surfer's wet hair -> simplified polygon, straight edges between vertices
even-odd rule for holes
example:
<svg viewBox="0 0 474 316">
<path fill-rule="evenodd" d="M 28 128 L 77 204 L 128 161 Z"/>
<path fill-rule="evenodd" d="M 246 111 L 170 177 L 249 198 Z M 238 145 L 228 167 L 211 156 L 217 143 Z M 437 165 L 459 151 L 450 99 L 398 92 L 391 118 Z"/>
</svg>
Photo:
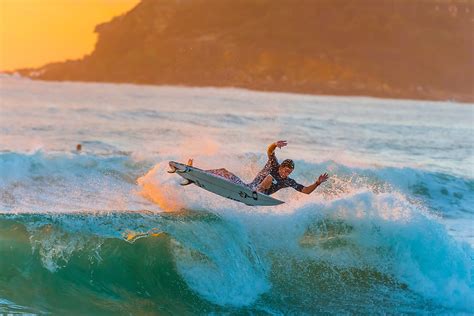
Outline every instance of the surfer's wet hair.
<svg viewBox="0 0 474 316">
<path fill-rule="evenodd" d="M 292 169 L 294 169 L 294 164 L 293 160 L 289 159 L 285 159 L 280 165 L 282 167 L 288 167 Z"/>
</svg>

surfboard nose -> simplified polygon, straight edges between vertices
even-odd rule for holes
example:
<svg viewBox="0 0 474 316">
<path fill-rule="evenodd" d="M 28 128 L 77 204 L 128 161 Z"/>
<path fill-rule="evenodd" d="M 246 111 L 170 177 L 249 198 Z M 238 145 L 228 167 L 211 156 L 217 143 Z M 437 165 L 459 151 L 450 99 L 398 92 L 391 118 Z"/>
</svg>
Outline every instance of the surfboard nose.
<svg viewBox="0 0 474 316">
<path fill-rule="evenodd" d="M 183 173 L 187 172 L 189 167 L 188 166 L 181 163 L 173 162 L 175 161 L 170 161 L 169 164 L 170 170 L 167 171 L 170 173 Z"/>
<path fill-rule="evenodd" d="M 169 163 L 170 170 L 166 171 L 169 173 L 174 173 L 178 170 L 177 169 L 173 162 L 171 160 Z"/>
</svg>

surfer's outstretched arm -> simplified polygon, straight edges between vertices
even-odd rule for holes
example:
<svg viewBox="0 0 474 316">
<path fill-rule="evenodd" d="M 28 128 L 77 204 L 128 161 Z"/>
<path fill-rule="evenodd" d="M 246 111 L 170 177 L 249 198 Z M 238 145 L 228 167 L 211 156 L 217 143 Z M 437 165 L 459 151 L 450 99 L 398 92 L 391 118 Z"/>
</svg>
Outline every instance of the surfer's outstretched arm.
<svg viewBox="0 0 474 316">
<path fill-rule="evenodd" d="M 311 194 L 318 186 L 326 181 L 327 181 L 328 177 L 329 177 L 327 173 L 323 173 L 325 174 L 321 174 L 316 182 L 309 186 L 305 187 L 301 190 L 301 192 L 307 194 Z"/>
<path fill-rule="evenodd" d="M 287 146 L 287 141 L 283 140 L 281 140 L 274 143 L 270 144 L 267 150 L 267 154 L 269 157 L 274 154 L 275 149 L 278 147 L 279 148 L 283 148 L 281 147 Z"/>
</svg>

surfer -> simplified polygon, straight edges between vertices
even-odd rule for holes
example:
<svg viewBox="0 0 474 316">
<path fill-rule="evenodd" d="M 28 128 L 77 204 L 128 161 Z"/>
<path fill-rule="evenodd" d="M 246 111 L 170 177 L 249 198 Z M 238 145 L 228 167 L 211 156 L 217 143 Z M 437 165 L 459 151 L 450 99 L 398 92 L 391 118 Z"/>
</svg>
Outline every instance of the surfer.
<svg viewBox="0 0 474 316">
<path fill-rule="evenodd" d="M 307 194 L 311 193 L 320 185 L 326 181 L 329 177 L 327 173 L 321 174 L 315 182 L 308 186 L 301 185 L 288 176 L 293 172 L 295 166 L 293 160 L 289 159 L 286 159 L 280 164 L 277 159 L 275 153 L 276 148 L 281 148 L 287 146 L 287 141 L 281 140 L 269 145 L 267 152 L 268 160 L 264 167 L 257 175 L 252 182 L 246 184 L 238 177 L 224 168 L 219 169 L 207 170 L 209 172 L 218 175 L 227 179 L 234 183 L 241 184 L 259 192 L 270 195 L 283 188 L 291 187 L 300 192 Z"/>
<path fill-rule="evenodd" d="M 276 148 L 281 148 L 287 146 L 287 141 L 281 140 L 269 145 L 267 152 L 268 160 L 264 167 L 257 175 L 253 181 L 248 185 L 253 189 L 265 194 L 270 195 L 283 188 L 291 187 L 300 192 L 307 194 L 311 193 L 320 185 L 326 181 L 329 177 L 327 173 L 321 174 L 315 182 L 308 186 L 301 185 L 288 176 L 294 171 L 294 162 L 290 159 L 286 159 L 280 164 L 277 159 L 275 153 Z"/>
</svg>

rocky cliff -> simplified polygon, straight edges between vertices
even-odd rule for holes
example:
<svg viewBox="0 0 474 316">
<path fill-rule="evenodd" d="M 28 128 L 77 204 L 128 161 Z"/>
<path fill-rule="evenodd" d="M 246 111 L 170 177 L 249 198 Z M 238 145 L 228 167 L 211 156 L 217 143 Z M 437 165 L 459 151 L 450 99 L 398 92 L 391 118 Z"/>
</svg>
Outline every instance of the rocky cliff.
<svg viewBox="0 0 474 316">
<path fill-rule="evenodd" d="M 365 95 L 386 97 L 443 100 L 474 101 L 474 2 L 469 0 L 223 0 L 142 0 L 133 10 L 95 28 L 99 36 L 94 52 L 80 60 L 50 64 L 38 69 L 24 69 L 22 73 L 42 80 L 69 80 L 201 86 L 231 86 L 261 90 L 343 95 Z"/>
</svg>

